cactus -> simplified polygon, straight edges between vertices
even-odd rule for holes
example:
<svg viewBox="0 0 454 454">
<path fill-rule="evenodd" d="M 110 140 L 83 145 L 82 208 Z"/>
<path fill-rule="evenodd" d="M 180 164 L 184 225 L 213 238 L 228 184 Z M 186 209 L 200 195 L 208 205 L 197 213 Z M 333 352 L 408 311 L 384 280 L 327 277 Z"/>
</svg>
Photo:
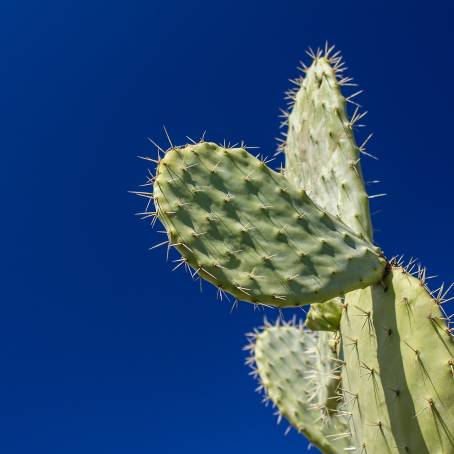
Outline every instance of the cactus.
<svg viewBox="0 0 454 454">
<path fill-rule="evenodd" d="M 296 89 L 289 92 L 291 111 L 285 115 L 286 137 L 279 147 L 286 159 L 285 170 L 277 172 L 269 168 L 265 159 L 253 158 L 245 148 L 226 147 L 203 141 L 158 151 L 158 159 L 147 158 L 156 164 L 156 174 L 146 183 L 153 187 L 153 192 L 137 192 L 149 201 L 143 216 L 163 223 L 169 239 L 161 244 L 175 247 L 181 254 L 174 267 L 186 267 L 193 277 L 206 280 L 217 286 L 219 294 L 229 293 L 239 300 L 281 308 L 308 305 L 310 309 L 305 322 L 266 324 L 250 336 L 248 363 L 259 380 L 266 400 L 271 400 L 281 415 L 324 453 L 454 453 L 454 343 L 450 320 L 443 309 L 449 288 L 431 292 L 427 287 L 425 269 L 412 262 L 406 267 L 397 259 L 386 260 L 380 249 L 373 245 L 368 195 L 365 190 L 360 164 L 360 155 L 367 154 L 364 143 L 358 147 L 352 130 L 363 115 L 357 108 L 350 119 L 346 105 L 357 93 L 345 99 L 340 89 L 352 81 L 343 75 L 343 62 L 338 52 L 326 46 L 325 51 L 310 52 L 312 64 L 304 69 L 305 75 L 295 80 Z M 148 207 L 152 200 L 156 206 L 153 212 Z"/>
</svg>

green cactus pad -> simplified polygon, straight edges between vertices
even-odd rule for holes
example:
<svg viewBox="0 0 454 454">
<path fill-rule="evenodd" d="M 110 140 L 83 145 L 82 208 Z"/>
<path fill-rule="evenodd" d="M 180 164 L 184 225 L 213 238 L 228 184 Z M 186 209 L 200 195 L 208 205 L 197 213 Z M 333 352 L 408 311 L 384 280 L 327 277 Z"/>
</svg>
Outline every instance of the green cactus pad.
<svg viewBox="0 0 454 454">
<path fill-rule="evenodd" d="M 199 143 L 169 150 L 158 165 L 153 195 L 158 216 L 166 228 L 170 241 L 183 256 L 181 260 L 195 269 L 200 276 L 241 300 L 281 307 L 303 305 L 308 303 L 324 301 L 357 288 L 363 288 L 381 279 L 386 261 L 381 257 L 379 249 L 354 234 L 349 228 L 336 218 L 318 208 L 304 191 L 298 189 L 281 174 L 276 172 L 241 148 L 225 148 L 212 143 Z"/>
<path fill-rule="evenodd" d="M 284 417 L 300 432 L 325 453 L 332 454 L 344 453 L 343 448 L 349 446 L 349 431 L 343 416 L 338 415 L 336 408 L 338 401 L 338 389 L 340 377 L 340 363 L 330 346 L 331 333 L 321 332 L 305 332 L 301 326 L 283 325 L 274 326 L 267 324 L 262 331 L 251 335 L 250 344 L 251 356 L 248 361 L 264 389 L 266 398 L 270 399 L 278 408 L 280 415 Z"/>
<path fill-rule="evenodd" d="M 315 57 L 311 66 L 307 68 L 305 78 L 300 80 L 300 84 L 294 95 L 294 104 L 288 119 L 288 130 L 285 148 L 287 176 L 299 186 L 304 188 L 313 201 L 331 214 L 338 216 L 358 234 L 372 240 L 372 231 L 369 210 L 369 200 L 364 187 L 359 160 L 361 150 L 356 144 L 352 128 L 354 123 L 359 117 L 358 113 L 350 120 L 346 110 L 347 101 L 341 92 L 341 85 L 336 76 L 336 65 L 331 65 L 328 56 Z"/>
<path fill-rule="evenodd" d="M 342 341 L 345 366 L 342 376 L 345 403 L 344 410 L 351 414 L 350 425 L 355 447 L 369 453 L 385 453 L 454 454 L 454 378 L 451 365 L 454 354 L 454 343 L 437 300 L 432 297 L 421 280 L 414 277 L 401 268 L 394 267 L 381 285 L 377 285 L 346 295 L 346 305 L 341 322 Z"/>
<path fill-rule="evenodd" d="M 336 298 L 323 303 L 315 303 L 310 305 L 310 309 L 305 320 L 305 328 L 315 331 L 335 331 L 339 330 L 340 322 L 342 311 L 342 298 Z"/>
<path fill-rule="evenodd" d="M 296 184 L 306 189 L 311 198 L 323 209 L 337 216 L 359 234 L 363 234 L 367 238 L 372 239 L 372 230 L 369 209 L 369 204 L 360 166 L 360 149 L 356 144 L 352 128 L 353 121 L 349 119 L 346 109 L 347 101 L 342 94 L 338 68 L 341 62 L 340 56 L 330 60 L 328 48 L 325 55 L 314 58 L 312 65 L 305 70 L 305 77 L 297 80 L 298 87 L 292 92 L 293 106 L 287 121 L 288 130 L 284 149 L 286 157 L 286 176 Z M 312 305 L 306 320 L 306 328 L 314 330 L 339 330 L 342 300 L 338 299 L 325 303 Z"/>
</svg>

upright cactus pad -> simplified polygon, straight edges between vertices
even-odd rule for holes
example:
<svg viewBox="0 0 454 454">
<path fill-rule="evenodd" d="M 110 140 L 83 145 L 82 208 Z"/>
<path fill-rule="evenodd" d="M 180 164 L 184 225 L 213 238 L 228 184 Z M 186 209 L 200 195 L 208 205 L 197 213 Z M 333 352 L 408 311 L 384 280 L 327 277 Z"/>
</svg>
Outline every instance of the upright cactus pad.
<svg viewBox="0 0 454 454">
<path fill-rule="evenodd" d="M 388 275 L 382 283 L 347 295 L 345 307 L 341 322 L 342 346 L 345 363 L 342 374 L 344 397 L 343 410 L 350 415 L 350 429 L 353 436 L 352 445 L 373 453 L 454 453 L 454 378 L 451 366 L 454 355 L 454 342 L 446 324 L 446 318 L 440 307 L 440 302 L 427 291 L 424 282 L 408 273 L 401 267 L 391 267 Z"/>
<path fill-rule="evenodd" d="M 293 107 L 288 117 L 288 132 L 284 148 L 286 160 L 286 173 L 289 179 L 306 190 L 308 194 L 318 205 L 331 214 L 338 216 L 356 232 L 372 240 L 372 231 L 369 210 L 369 201 L 364 186 L 359 162 L 362 148 L 357 146 L 353 134 L 353 128 L 356 122 L 362 117 L 357 111 L 350 120 L 346 110 L 347 100 L 340 91 L 341 84 L 349 82 L 338 78 L 339 73 L 343 68 L 338 64 L 339 60 L 334 59 L 334 66 L 330 62 L 329 55 L 324 55 L 314 59 L 313 64 L 305 70 L 306 77 L 297 80 L 298 87 L 292 95 Z"/>
<path fill-rule="evenodd" d="M 163 158 L 149 159 L 157 164 L 157 174 L 146 183 L 153 186 L 153 193 L 139 192 L 155 204 L 155 211 L 145 210 L 144 217 L 160 220 L 166 229 L 169 244 L 182 253 L 174 268 L 183 266 L 239 300 L 279 307 L 311 305 L 305 324 L 266 325 L 251 336 L 249 363 L 260 380 L 266 396 L 278 407 L 279 413 L 325 453 L 388 454 L 454 454 L 454 344 L 450 318 L 443 311 L 446 294 L 444 288 L 432 294 L 426 286 L 424 269 L 415 276 L 397 261 L 387 263 L 379 249 L 373 246 L 369 204 L 360 166 L 360 156 L 365 153 L 364 144 L 358 147 L 352 129 L 363 116 L 357 109 L 350 119 L 346 107 L 356 93 L 345 99 L 340 88 L 352 81 L 342 75 L 343 64 L 338 53 L 326 47 L 325 52 L 311 53 L 313 63 L 305 69 L 305 77 L 296 80 L 297 89 L 291 92 L 292 110 L 286 117 L 287 135 L 282 145 L 286 160 L 285 172 L 276 172 L 241 148 L 228 148 L 204 142 L 168 149 Z"/>
<path fill-rule="evenodd" d="M 298 189 L 281 174 L 272 170 L 264 163 L 241 148 L 230 149 L 206 142 L 170 150 L 159 163 L 154 188 L 154 198 L 159 218 L 166 227 L 171 242 L 183 256 L 181 260 L 197 271 L 200 276 L 242 300 L 282 307 L 300 305 L 323 301 L 356 288 L 363 288 L 378 280 L 383 273 L 385 262 L 380 256 L 380 250 L 357 236 L 341 221 L 317 207 L 304 191 Z"/>
</svg>

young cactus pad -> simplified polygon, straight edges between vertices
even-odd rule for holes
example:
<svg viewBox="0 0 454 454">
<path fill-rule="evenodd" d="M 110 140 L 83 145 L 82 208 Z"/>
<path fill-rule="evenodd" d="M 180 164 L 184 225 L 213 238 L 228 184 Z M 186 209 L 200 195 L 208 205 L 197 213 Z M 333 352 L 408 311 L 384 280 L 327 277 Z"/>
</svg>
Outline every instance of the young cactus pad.
<svg viewBox="0 0 454 454">
<path fill-rule="evenodd" d="M 357 108 L 350 119 L 345 106 L 357 93 L 345 99 L 340 86 L 351 84 L 351 79 L 344 77 L 342 58 L 329 47 L 311 54 L 312 64 L 304 68 L 305 76 L 295 80 L 297 88 L 289 93 L 292 107 L 285 120 L 288 130 L 280 148 L 285 154 L 286 164 L 284 172 L 276 172 L 242 148 L 230 148 L 203 141 L 167 150 L 164 157 L 149 159 L 157 165 L 156 175 L 146 183 L 153 186 L 153 193 L 137 193 L 155 203 L 155 211 L 146 210 L 143 216 L 161 220 L 169 239 L 162 243 L 176 248 L 181 254 L 175 265 L 189 268 L 193 277 L 197 275 L 240 300 L 277 307 L 311 305 L 305 324 L 266 325 L 250 337 L 248 364 L 253 367 L 266 396 L 294 426 L 325 453 L 391 454 L 454 454 L 454 343 L 450 319 L 442 308 L 448 299 L 443 285 L 437 292 L 430 292 L 426 284 L 425 269 L 419 267 L 415 278 L 412 265 L 407 269 L 394 260 L 387 263 L 379 249 L 373 245 L 368 195 L 365 190 L 360 164 L 361 154 L 367 154 L 364 145 L 357 146 L 352 130 L 363 116 Z"/>
<path fill-rule="evenodd" d="M 285 114 L 288 127 L 287 137 L 281 148 L 285 151 L 287 177 L 298 186 L 304 188 L 312 200 L 328 212 L 339 217 L 356 232 L 372 241 L 372 229 L 369 211 L 369 199 L 364 187 L 359 159 L 365 145 L 357 147 L 353 133 L 353 128 L 364 115 L 356 109 L 350 120 L 346 109 L 348 101 L 342 94 L 340 89 L 341 85 L 351 83 L 349 79 L 342 77 L 342 61 L 335 58 L 330 60 L 327 55 L 315 58 L 312 65 L 305 70 L 305 77 L 296 80 L 297 88 L 289 94 L 293 103 L 291 113 Z"/>
<path fill-rule="evenodd" d="M 261 380 L 259 390 L 263 390 L 265 403 L 269 399 L 278 406 L 278 419 L 285 416 L 298 431 L 303 433 L 320 449 L 329 454 L 335 454 L 339 447 L 349 447 L 348 437 L 349 431 L 346 418 L 336 409 L 340 399 L 339 389 L 341 366 L 335 350 L 335 342 L 331 342 L 333 334 L 325 332 L 312 332 L 304 331 L 302 324 L 282 323 L 278 320 L 276 325 L 266 324 L 261 330 L 248 335 L 250 344 L 245 348 L 251 352 L 247 362 L 252 369 L 252 374 Z"/>
</svg>

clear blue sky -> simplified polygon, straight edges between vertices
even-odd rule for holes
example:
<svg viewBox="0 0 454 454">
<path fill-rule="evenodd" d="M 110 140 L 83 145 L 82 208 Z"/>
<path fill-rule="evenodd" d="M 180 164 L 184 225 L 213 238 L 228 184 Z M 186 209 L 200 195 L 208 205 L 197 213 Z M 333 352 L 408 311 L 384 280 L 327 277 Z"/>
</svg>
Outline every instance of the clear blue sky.
<svg viewBox="0 0 454 454">
<path fill-rule="evenodd" d="M 244 334 L 261 323 L 263 315 L 244 303 L 230 315 L 230 305 L 216 301 L 215 291 L 208 288 L 202 295 L 182 270 L 172 274 L 162 251 L 147 252 L 159 235 L 134 216 L 143 203 L 126 192 L 143 182 L 147 165 L 135 157 L 154 152 L 147 135 L 165 144 L 161 125 L 165 122 L 175 143 L 183 143 L 186 135 L 197 137 L 206 129 L 209 140 L 246 140 L 248 144 L 261 146 L 264 152 L 273 152 L 278 131 L 278 109 L 284 106 L 283 95 L 307 46 L 319 46 L 329 39 L 343 51 L 351 74 L 365 90 L 360 102 L 369 110 L 367 131 L 376 133 L 369 150 L 381 159 L 364 161 L 366 178 L 383 180 L 372 192 L 386 192 L 388 197 L 373 202 L 376 240 L 389 256 L 399 253 L 416 256 L 441 280 L 453 280 L 453 127 L 454 119 L 452 2 L 362 1 L 138 1 L 3 1 L 0 6 L 0 81 L 2 236 L 0 339 L 0 450 L 2 454 L 145 453 L 305 453 L 305 441 L 294 432 L 284 437 L 285 425 L 277 427 L 271 410 L 262 406 L 244 362 Z"/>
</svg>

